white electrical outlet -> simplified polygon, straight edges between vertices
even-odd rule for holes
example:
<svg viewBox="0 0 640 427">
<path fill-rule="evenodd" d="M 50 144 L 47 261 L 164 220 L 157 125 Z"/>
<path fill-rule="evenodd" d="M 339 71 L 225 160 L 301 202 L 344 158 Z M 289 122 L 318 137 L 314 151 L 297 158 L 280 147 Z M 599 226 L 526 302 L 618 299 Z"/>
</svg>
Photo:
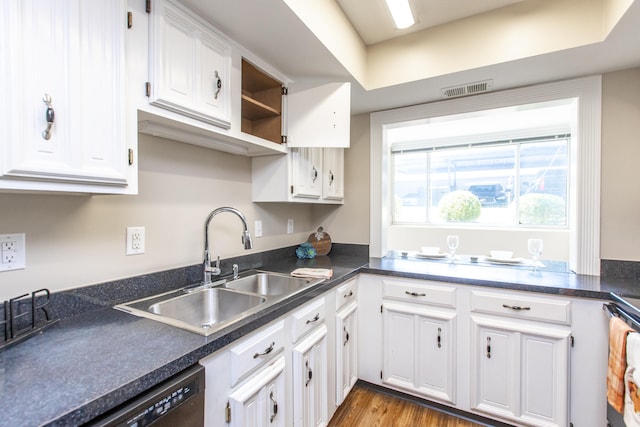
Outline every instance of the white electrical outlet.
<svg viewBox="0 0 640 427">
<path fill-rule="evenodd" d="M 25 233 L 18 233 L 16 234 L 8 234 L 0 235 L 0 271 L 6 271 L 26 268 L 25 251 Z"/>
<path fill-rule="evenodd" d="M 292 219 L 288 219 L 287 224 L 287 234 L 293 234 L 294 230 L 294 220 Z"/>
<path fill-rule="evenodd" d="M 145 227 L 127 227 L 126 248 L 126 255 L 144 254 L 145 250 Z"/>
<path fill-rule="evenodd" d="M 263 232 L 262 229 L 262 221 L 260 220 L 255 220 L 254 225 L 254 237 L 262 237 Z"/>
</svg>

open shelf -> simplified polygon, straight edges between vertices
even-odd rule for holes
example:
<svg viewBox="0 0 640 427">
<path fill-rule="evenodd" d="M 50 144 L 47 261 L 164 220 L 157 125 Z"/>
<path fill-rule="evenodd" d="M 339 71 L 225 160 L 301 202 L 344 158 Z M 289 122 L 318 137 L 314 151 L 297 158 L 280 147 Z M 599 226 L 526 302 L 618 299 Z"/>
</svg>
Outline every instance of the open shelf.
<svg viewBox="0 0 640 427">
<path fill-rule="evenodd" d="M 242 81 L 241 128 L 243 132 L 277 143 L 281 143 L 282 129 L 282 83 L 263 72 L 244 59 L 242 59 Z"/>
</svg>

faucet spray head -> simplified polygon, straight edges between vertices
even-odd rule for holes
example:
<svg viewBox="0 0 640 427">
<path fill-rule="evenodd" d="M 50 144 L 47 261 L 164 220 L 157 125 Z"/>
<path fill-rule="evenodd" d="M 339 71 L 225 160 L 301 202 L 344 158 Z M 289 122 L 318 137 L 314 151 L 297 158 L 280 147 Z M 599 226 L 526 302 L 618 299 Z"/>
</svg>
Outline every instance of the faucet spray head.
<svg viewBox="0 0 640 427">
<path fill-rule="evenodd" d="M 243 231 L 242 240 L 244 247 L 245 250 L 252 249 L 252 242 L 250 234 L 248 230 L 249 229 L 247 229 Z"/>
</svg>

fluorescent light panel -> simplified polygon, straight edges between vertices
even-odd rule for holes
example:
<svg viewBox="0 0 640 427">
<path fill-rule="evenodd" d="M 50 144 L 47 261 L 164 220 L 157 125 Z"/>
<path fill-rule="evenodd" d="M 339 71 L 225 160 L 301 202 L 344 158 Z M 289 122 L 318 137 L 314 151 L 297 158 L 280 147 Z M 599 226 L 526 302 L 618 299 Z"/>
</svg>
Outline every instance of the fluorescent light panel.
<svg viewBox="0 0 640 427">
<path fill-rule="evenodd" d="M 409 0 L 385 0 L 388 8 L 391 14 L 397 29 L 403 29 L 412 26 L 415 22 L 409 3 Z"/>
</svg>

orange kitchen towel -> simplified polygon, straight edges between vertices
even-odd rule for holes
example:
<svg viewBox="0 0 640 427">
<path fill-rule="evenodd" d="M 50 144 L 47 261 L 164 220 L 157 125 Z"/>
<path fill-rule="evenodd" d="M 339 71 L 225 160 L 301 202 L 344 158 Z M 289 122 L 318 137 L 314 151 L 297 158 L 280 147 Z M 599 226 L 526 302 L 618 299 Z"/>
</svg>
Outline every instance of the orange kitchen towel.
<svg viewBox="0 0 640 427">
<path fill-rule="evenodd" d="M 628 333 L 634 330 L 618 317 L 613 316 L 610 320 L 609 325 L 609 351 L 607 381 L 607 397 L 609 404 L 621 414 L 624 406 L 624 390 L 625 392 L 624 377 L 627 363 L 626 360 L 626 341 Z"/>
</svg>

